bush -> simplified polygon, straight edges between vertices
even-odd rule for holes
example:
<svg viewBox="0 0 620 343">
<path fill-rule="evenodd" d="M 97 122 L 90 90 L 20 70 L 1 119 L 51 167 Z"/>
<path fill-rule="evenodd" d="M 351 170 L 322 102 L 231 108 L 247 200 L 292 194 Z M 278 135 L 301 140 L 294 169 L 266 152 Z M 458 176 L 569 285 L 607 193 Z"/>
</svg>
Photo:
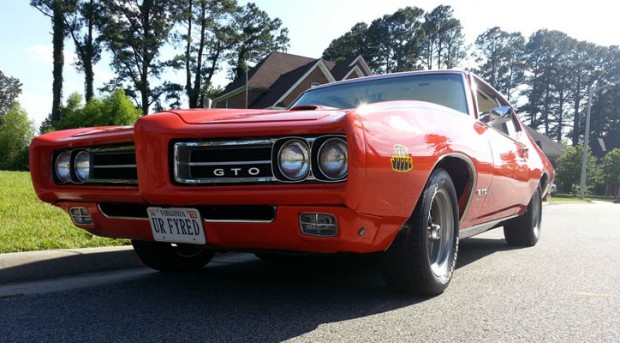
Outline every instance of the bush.
<svg viewBox="0 0 620 343">
<path fill-rule="evenodd" d="M 618 190 L 620 187 L 620 149 L 617 148 L 605 154 L 607 155 L 602 159 L 601 170 L 602 178 L 606 185 L 610 188 L 610 192 L 617 196 L 620 194 Z"/>
<path fill-rule="evenodd" d="M 557 160 L 556 177 L 555 181 L 559 184 L 561 192 L 570 192 L 575 194 L 579 192 L 580 179 L 581 175 L 581 169 L 583 154 L 583 147 L 582 145 L 574 147 L 567 147 L 563 155 Z M 598 171 L 596 163 L 596 159 L 588 150 L 587 167 L 586 191 L 591 190 L 597 180 L 598 175 Z"/>
<path fill-rule="evenodd" d="M 95 98 L 91 99 L 85 106 L 82 106 L 82 97 L 79 93 L 74 93 L 70 95 L 65 106 L 61 110 L 61 120 L 51 124 L 57 130 L 83 127 L 128 125 L 132 125 L 141 115 L 141 111 L 134 106 L 122 89 L 118 89 L 108 96 L 100 100 Z"/>
<path fill-rule="evenodd" d="M 18 103 L 14 103 L 10 108 L 6 115 L 3 116 L 0 128 L 0 169 L 5 170 L 28 170 L 28 146 L 34 135 L 34 129 L 32 124 L 28 118 L 27 114 Z"/>
</svg>

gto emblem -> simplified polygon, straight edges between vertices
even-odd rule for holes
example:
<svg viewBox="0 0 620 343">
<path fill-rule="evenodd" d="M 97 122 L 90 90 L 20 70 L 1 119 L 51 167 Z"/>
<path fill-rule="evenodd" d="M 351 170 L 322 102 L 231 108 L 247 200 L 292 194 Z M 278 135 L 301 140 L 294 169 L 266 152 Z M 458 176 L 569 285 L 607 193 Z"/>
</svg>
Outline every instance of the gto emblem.
<svg viewBox="0 0 620 343">
<path fill-rule="evenodd" d="M 250 169 L 245 170 L 242 168 L 227 168 L 229 169 L 220 168 L 214 169 L 213 172 L 214 176 L 220 177 L 231 176 L 240 176 L 244 171 L 251 176 L 256 176 L 260 174 L 260 169 L 255 167 L 248 168 Z"/>
</svg>

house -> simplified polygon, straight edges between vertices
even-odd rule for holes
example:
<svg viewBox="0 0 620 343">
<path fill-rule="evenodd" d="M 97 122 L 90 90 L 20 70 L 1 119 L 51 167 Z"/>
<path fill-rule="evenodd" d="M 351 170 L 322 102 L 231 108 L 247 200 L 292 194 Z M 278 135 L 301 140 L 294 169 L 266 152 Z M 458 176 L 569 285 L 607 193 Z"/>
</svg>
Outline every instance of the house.
<svg viewBox="0 0 620 343">
<path fill-rule="evenodd" d="M 592 154 L 599 159 L 602 159 L 609 152 L 617 148 L 620 148 L 620 130 L 608 132 L 605 136 L 590 140 L 590 145 Z"/>
<path fill-rule="evenodd" d="M 273 52 L 250 70 L 245 77 L 238 78 L 228 85 L 220 95 L 214 99 L 212 107 L 221 108 L 252 108 L 256 109 L 275 108 L 285 108 L 303 92 L 309 88 L 321 84 L 371 75 L 372 72 L 362 56 L 353 57 L 343 61 L 337 62 L 326 61 L 322 59 L 315 59 L 278 52 Z"/>
<path fill-rule="evenodd" d="M 524 125 L 527 132 L 532 138 L 536 144 L 540 147 L 543 152 L 552 163 L 554 165 L 557 160 L 564 152 L 564 146 L 561 144 L 556 142 L 532 128 L 530 126 Z"/>
</svg>

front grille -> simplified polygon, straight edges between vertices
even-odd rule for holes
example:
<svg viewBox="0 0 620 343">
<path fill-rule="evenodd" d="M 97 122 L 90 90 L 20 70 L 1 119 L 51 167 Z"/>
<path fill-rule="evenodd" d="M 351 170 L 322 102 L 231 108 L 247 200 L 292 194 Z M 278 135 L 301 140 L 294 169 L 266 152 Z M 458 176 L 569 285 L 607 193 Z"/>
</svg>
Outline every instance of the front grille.
<svg viewBox="0 0 620 343">
<path fill-rule="evenodd" d="M 330 134 L 321 136 L 303 137 L 292 136 L 275 138 L 177 142 L 173 143 L 171 149 L 173 150 L 172 165 L 173 182 L 182 185 L 232 185 L 268 183 L 295 183 L 342 182 L 346 180 L 346 175 L 337 179 L 331 179 L 322 173 L 318 167 L 319 154 L 322 144 L 334 138 L 344 141 L 344 136 Z M 302 177 L 297 178 L 284 174 L 283 170 L 279 167 L 281 155 L 289 142 L 300 142 L 301 148 L 306 147 L 309 168 Z"/>
<path fill-rule="evenodd" d="M 96 183 L 110 183 L 137 184 L 137 173 L 135 151 L 134 145 L 128 146 L 106 147 L 98 148 L 94 148 L 90 150 L 92 157 L 92 176 L 89 182 Z"/>
<path fill-rule="evenodd" d="M 274 140 L 268 139 L 260 140 L 219 141 L 201 142 L 178 142 L 174 144 L 174 181 L 181 184 L 235 184 L 269 182 L 274 181 L 272 167 L 272 151 L 274 144 Z"/>
</svg>

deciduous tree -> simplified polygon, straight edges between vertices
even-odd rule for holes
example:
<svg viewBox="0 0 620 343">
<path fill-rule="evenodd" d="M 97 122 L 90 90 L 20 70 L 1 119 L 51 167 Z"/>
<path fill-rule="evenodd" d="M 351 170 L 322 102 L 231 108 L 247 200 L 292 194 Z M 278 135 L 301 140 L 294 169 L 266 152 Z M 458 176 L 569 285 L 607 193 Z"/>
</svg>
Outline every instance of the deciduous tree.
<svg viewBox="0 0 620 343">
<path fill-rule="evenodd" d="M 80 94 L 76 93 L 71 94 L 67 100 L 66 105 L 62 107 L 63 118 L 60 121 L 53 124 L 54 129 L 62 130 L 72 128 L 102 126 L 132 125 L 141 115 L 141 110 L 136 108 L 128 97 L 127 97 L 122 89 L 117 89 L 111 94 L 101 99 L 93 98 L 84 105 Z"/>
<path fill-rule="evenodd" d="M 17 100 L 17 99 L 21 93 L 22 84 L 17 78 L 5 75 L 0 69 L 0 126 L 2 123 L 2 115 L 6 115 L 11 107 Z"/>
<path fill-rule="evenodd" d="M 31 0 L 30 4 L 52 20 L 53 61 L 53 86 L 52 84 L 53 94 L 51 116 L 53 120 L 60 120 L 60 108 L 62 101 L 63 73 L 64 59 L 64 40 L 67 33 L 67 26 L 65 20 L 65 14 L 75 12 L 77 5 L 77 0 Z"/>
<path fill-rule="evenodd" d="M 177 0 L 102 0 L 101 20 L 98 25 L 101 36 L 112 55 L 111 67 L 116 71 L 116 78 L 109 83 L 106 88 L 110 91 L 117 88 L 126 88 L 130 96 L 134 97 L 144 114 L 148 114 L 151 105 L 159 103 L 160 97 L 166 90 L 167 83 L 154 85 L 153 81 L 159 78 L 167 63 L 160 59 L 160 51 L 162 47 L 168 40 L 170 32 L 178 18 Z"/>
<path fill-rule="evenodd" d="M 72 12 L 66 13 L 64 17 L 67 30 L 75 46 L 76 54 L 78 59 L 76 65 L 78 69 L 84 72 L 84 87 L 86 101 L 89 101 L 94 95 L 94 65 L 100 60 L 101 54 L 101 42 L 96 35 L 96 23 L 102 10 L 99 0 L 81 0 L 76 5 L 76 10 Z"/>
<path fill-rule="evenodd" d="M 477 37 L 475 44 L 476 46 L 476 60 L 478 67 L 475 72 L 499 91 L 511 100 L 518 87 L 524 82 L 524 77 L 526 68 L 525 59 L 525 39 L 519 32 L 511 33 L 506 32 L 497 27 L 493 27 Z"/>
<path fill-rule="evenodd" d="M 177 56 L 175 60 L 175 67 L 185 71 L 185 84 L 184 88 L 190 108 L 202 107 L 205 102 L 205 94 L 211 85 L 211 81 L 214 75 L 220 68 L 225 53 L 231 49 L 235 43 L 232 24 L 234 13 L 241 11 L 234 0 L 190 0 L 184 3 L 182 21 L 186 26 L 186 31 L 176 35 L 175 39 L 180 45 L 184 45 L 184 54 Z"/>
<path fill-rule="evenodd" d="M 234 14 L 233 23 L 234 41 L 237 43 L 232 47 L 232 51 L 228 54 L 229 62 L 233 67 L 233 71 L 232 78 L 238 77 L 242 77 L 248 69 L 247 63 L 252 62 L 256 63 L 273 51 L 286 51 L 289 45 L 288 29 L 282 27 L 282 22 L 279 18 L 271 19 L 267 13 L 261 10 L 253 3 L 248 3 L 243 10 Z"/>
<path fill-rule="evenodd" d="M 34 130 L 32 124 L 28 118 L 27 113 L 23 110 L 18 102 L 14 102 L 3 117 L 3 123 L 0 127 L 0 169 L 11 170 L 26 170 L 28 162 L 28 146 L 34 135 Z"/>
<path fill-rule="evenodd" d="M 579 145 L 575 147 L 570 146 L 566 148 L 563 155 L 557 160 L 556 175 L 556 180 L 561 188 L 559 189 L 563 192 L 578 192 L 578 186 L 580 183 L 581 169 L 583 153 L 583 145 Z M 586 185 L 593 186 L 596 179 L 597 170 L 596 159 L 588 150 L 587 163 L 587 176 Z"/>
<path fill-rule="evenodd" d="M 322 57 L 323 59 L 331 61 L 340 61 L 345 60 L 351 57 L 362 55 L 371 69 L 375 69 L 377 66 L 370 63 L 375 58 L 370 54 L 371 49 L 367 41 L 368 25 L 363 22 L 359 22 L 352 27 L 347 33 L 331 41 L 331 42 L 327 49 L 323 52 Z"/>
<path fill-rule="evenodd" d="M 620 187 L 620 148 L 616 148 L 606 154 L 602 161 L 601 166 L 601 172 L 602 178 L 605 184 L 613 189 L 617 190 L 614 195 L 616 196 L 620 195 L 618 191 Z"/>
<path fill-rule="evenodd" d="M 458 65 L 465 56 L 465 47 L 463 29 L 459 19 L 453 18 L 453 10 L 450 6 L 444 5 L 440 5 L 425 15 L 425 21 L 423 27 L 425 34 L 425 40 L 422 49 L 420 60 L 425 69 L 432 69 L 453 68 Z"/>
</svg>

